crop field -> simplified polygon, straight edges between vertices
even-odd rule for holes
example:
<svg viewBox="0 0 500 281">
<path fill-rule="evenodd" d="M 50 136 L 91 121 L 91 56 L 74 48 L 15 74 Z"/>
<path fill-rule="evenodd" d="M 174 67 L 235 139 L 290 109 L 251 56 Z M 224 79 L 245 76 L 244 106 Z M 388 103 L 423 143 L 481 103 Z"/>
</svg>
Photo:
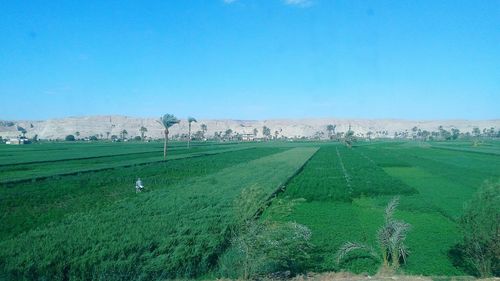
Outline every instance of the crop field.
<svg viewBox="0 0 500 281">
<path fill-rule="evenodd" d="M 369 256 L 362 255 L 338 264 L 334 260 L 335 251 L 346 241 L 353 241 L 376 245 L 376 231 L 383 222 L 383 213 L 385 205 L 395 195 L 402 196 L 397 216 L 410 223 L 412 227 L 407 240 L 411 253 L 404 268 L 405 273 L 429 275 L 466 275 L 461 270 L 453 265 L 450 251 L 459 241 L 460 237 L 457 227 L 457 219 L 461 214 L 463 205 L 486 180 L 497 181 L 500 177 L 500 146 L 496 143 L 488 144 L 487 148 L 474 148 L 468 143 L 451 143 L 423 144 L 408 142 L 401 143 L 377 143 L 360 145 L 351 149 L 340 146 L 323 146 L 307 164 L 301 174 L 294 178 L 280 196 L 283 201 L 291 201 L 301 198 L 307 199 L 295 204 L 293 211 L 286 215 L 269 212 L 264 215 L 267 220 L 295 221 L 312 228 L 315 247 L 308 269 L 315 271 L 334 271 L 345 270 L 375 273 L 379 265 Z"/>
<path fill-rule="evenodd" d="M 52 143 L 21 146 L 0 146 L 0 279 L 17 280 L 160 280 L 174 278 L 215 278 L 219 259 L 230 247 L 232 230 L 237 220 L 237 201 L 249 188 L 261 191 L 243 215 L 250 219 L 260 210 L 264 210 L 258 220 L 265 222 L 297 222 L 312 230 L 310 257 L 302 266 L 306 271 L 348 271 L 376 273 L 379 265 L 371 256 L 359 254 L 337 265 L 333 256 L 345 241 L 356 241 L 376 245 L 376 231 L 383 221 L 384 206 L 395 196 L 402 198 L 395 216 L 412 224 L 407 240 L 410 253 L 407 262 L 400 270 L 409 274 L 452 276 L 467 274 L 454 264 L 451 249 L 461 240 L 456 223 L 465 203 L 486 180 L 496 181 L 500 179 L 500 145 L 496 142 L 484 143 L 476 147 L 464 142 L 362 142 L 349 149 L 337 142 L 268 142 L 264 143 L 196 143 L 188 150 L 185 143 L 172 143 L 167 161 L 162 161 L 162 143 Z M 135 193 L 134 184 L 138 177 L 142 178 L 147 192 Z M 275 205 L 288 203 L 292 207 L 286 212 L 278 211 Z"/>
<path fill-rule="evenodd" d="M 54 147 L 54 144 L 43 144 L 36 149 L 23 149 L 19 147 L 2 147 L 2 157 L 0 157 L 0 172 L 2 176 L 0 183 L 6 183 L 37 179 L 53 176 L 102 170 L 107 169 L 163 161 L 162 153 L 163 149 L 162 145 L 158 144 L 145 145 L 143 144 L 118 145 L 116 146 L 109 144 L 69 144 L 62 144 L 61 147 Z M 184 144 L 181 146 L 174 146 L 170 148 L 168 155 L 168 159 L 174 159 L 197 156 L 235 150 L 244 149 L 244 145 L 200 145 L 187 150 Z"/>
<path fill-rule="evenodd" d="M 175 160 L 75 175 L 62 176 L 34 182 L 27 182 L 1 188 L 1 204 L 2 222 L 0 250 L 0 264 L 9 277 L 16 279 L 84 280 L 88 276 L 102 280 L 147 278 L 146 279 L 200 276 L 216 265 L 216 257 L 224 250 L 232 219 L 233 202 L 243 189 L 249 187 L 259 187 L 269 195 L 298 170 L 317 149 L 309 147 L 289 148 L 265 147 L 232 150 L 195 157 L 187 157 Z M 133 184 L 139 174 L 150 192 L 135 194 Z M 256 211 L 266 197 L 254 202 Z"/>
</svg>

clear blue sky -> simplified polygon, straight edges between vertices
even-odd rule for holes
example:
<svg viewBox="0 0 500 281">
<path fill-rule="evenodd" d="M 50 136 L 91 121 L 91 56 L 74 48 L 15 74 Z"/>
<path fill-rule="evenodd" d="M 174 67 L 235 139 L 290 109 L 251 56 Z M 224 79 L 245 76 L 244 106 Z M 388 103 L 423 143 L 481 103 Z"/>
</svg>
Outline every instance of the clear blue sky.
<svg viewBox="0 0 500 281">
<path fill-rule="evenodd" d="M 0 119 L 41 119 L 70 116 L 108 114 L 155 117 L 167 112 L 182 117 L 251 119 L 320 117 L 432 119 L 462 118 L 469 119 L 500 119 L 500 0 L 411 0 L 391 1 L 361 0 L 231 0 L 123 1 L 0 1 Z"/>
</svg>

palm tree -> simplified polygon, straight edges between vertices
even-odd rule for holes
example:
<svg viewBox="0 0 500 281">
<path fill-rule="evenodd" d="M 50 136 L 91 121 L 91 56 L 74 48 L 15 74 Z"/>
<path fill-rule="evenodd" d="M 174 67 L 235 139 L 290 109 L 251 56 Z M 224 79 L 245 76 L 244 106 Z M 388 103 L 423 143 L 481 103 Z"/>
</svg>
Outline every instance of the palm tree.
<svg viewBox="0 0 500 281">
<path fill-rule="evenodd" d="M 370 141 L 373 134 L 373 132 L 372 131 L 368 131 L 366 135 L 367 135 L 367 136 Z"/>
<path fill-rule="evenodd" d="M 111 133 L 112 132 L 107 131 L 106 134 L 108 140 L 109 138 L 109 137 Z"/>
<path fill-rule="evenodd" d="M 179 123 L 180 121 L 174 115 L 170 114 L 166 114 L 157 122 L 160 123 L 164 128 L 164 137 L 165 135 L 164 144 L 164 160 L 166 160 L 167 152 L 167 144 L 168 140 L 169 128 L 174 125 Z"/>
<path fill-rule="evenodd" d="M 146 132 L 148 131 L 146 127 L 142 126 L 140 127 L 141 139 L 144 140 L 145 135 L 145 131 Z"/>
<path fill-rule="evenodd" d="M 335 133 L 336 125 L 330 125 L 332 124 L 328 125 L 327 126 L 327 130 L 329 134 L 329 138 L 332 139 L 332 138 Z"/>
<path fill-rule="evenodd" d="M 201 130 L 203 133 L 203 138 L 205 138 L 205 135 L 207 131 L 207 125 L 205 124 L 201 124 Z"/>
<path fill-rule="evenodd" d="M 349 128 L 347 132 L 345 133 L 344 137 L 344 141 L 346 145 L 350 148 L 352 147 L 352 144 L 355 140 L 354 132 L 351 128 L 351 126 L 349 123 Z"/>
<path fill-rule="evenodd" d="M 396 220 L 392 217 L 399 203 L 399 198 L 395 197 L 390 201 L 385 210 L 384 216 L 385 220 L 384 224 L 379 229 L 377 233 L 377 239 L 381 252 L 381 256 L 383 264 L 383 268 L 386 269 L 389 267 L 389 262 L 391 262 L 394 269 L 398 269 L 400 259 L 402 259 L 405 264 L 409 251 L 404 243 L 407 234 L 410 228 L 410 225 L 402 221 Z M 380 260 L 380 257 L 375 250 L 371 246 L 360 243 L 352 242 L 346 242 L 339 250 L 337 253 L 337 264 L 351 252 L 357 250 L 363 250 L 369 252 L 374 257 Z"/>
<path fill-rule="evenodd" d="M 188 136 L 188 141 L 187 145 L 188 149 L 190 147 L 191 133 L 191 123 L 193 122 L 197 122 L 197 120 L 196 119 L 192 117 L 188 117 L 188 125 L 189 129 Z"/>
<path fill-rule="evenodd" d="M 475 137 L 479 137 L 481 133 L 480 129 L 478 127 L 474 127 L 472 131 L 472 133 Z"/>
<path fill-rule="evenodd" d="M 268 126 L 263 126 L 263 130 L 262 128 L 263 132 L 262 130 L 264 137 L 265 135 L 266 139 L 269 139 L 271 135 L 271 131 L 270 128 L 266 127 Z"/>
<path fill-rule="evenodd" d="M 123 130 L 120 132 L 122 140 L 124 140 L 128 134 L 127 130 L 123 129 L 125 130 Z"/>
<path fill-rule="evenodd" d="M 232 129 L 227 129 L 224 133 L 224 137 L 225 139 L 230 140 L 231 138 L 232 133 L 233 133 Z"/>
</svg>

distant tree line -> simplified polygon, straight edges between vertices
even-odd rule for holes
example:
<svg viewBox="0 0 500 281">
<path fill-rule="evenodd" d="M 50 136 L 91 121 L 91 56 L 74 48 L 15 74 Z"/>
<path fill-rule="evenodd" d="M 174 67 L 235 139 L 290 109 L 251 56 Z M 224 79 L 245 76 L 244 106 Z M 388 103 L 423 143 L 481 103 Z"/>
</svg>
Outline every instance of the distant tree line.
<svg viewBox="0 0 500 281">
<path fill-rule="evenodd" d="M 260 128 L 255 128 L 249 133 L 239 132 L 229 128 L 223 131 L 216 131 L 212 134 L 208 135 L 208 126 L 200 123 L 199 130 L 192 132 L 192 123 L 197 123 L 196 119 L 192 117 L 187 117 L 188 127 L 187 132 L 176 134 L 171 136 L 171 140 L 186 141 L 189 148 L 192 141 L 251 141 L 290 140 L 329 140 L 342 142 L 348 146 L 359 140 L 390 139 L 402 139 L 420 141 L 435 141 L 466 140 L 471 140 L 475 143 L 479 143 L 482 140 L 500 138 L 500 130 L 493 127 L 485 128 L 474 127 L 471 131 L 462 131 L 456 127 L 447 128 L 440 126 L 435 130 L 431 131 L 415 126 L 408 130 L 396 131 L 390 134 L 388 130 L 372 130 L 361 132 L 355 130 L 349 125 L 348 131 L 339 131 L 337 125 L 333 124 L 326 125 L 323 130 L 319 130 L 315 132 L 310 136 L 286 136 L 283 132 L 283 128 L 271 128 L 265 125 Z M 150 141 L 154 139 L 146 134 L 149 132 L 147 127 L 141 125 L 136 132 L 128 132 L 125 128 L 112 135 L 112 132 L 115 125 L 112 125 L 110 129 L 102 133 L 83 136 L 80 131 L 67 135 L 63 140 L 72 141 L 94 141 L 103 140 L 119 142 L 122 141 Z M 15 126 L 19 134 L 18 138 L 28 139 L 27 135 L 34 126 L 30 124 L 28 129 L 17 125 L 11 122 L 4 122 L 4 125 Z M 39 141 L 38 135 L 33 135 L 29 140 L 33 142 Z"/>
</svg>

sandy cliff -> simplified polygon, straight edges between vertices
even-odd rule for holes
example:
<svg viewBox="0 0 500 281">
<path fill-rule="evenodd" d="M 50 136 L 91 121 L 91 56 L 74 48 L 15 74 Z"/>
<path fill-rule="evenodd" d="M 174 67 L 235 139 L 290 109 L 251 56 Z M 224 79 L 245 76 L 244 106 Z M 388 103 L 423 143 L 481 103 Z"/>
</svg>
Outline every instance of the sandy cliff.
<svg viewBox="0 0 500 281">
<path fill-rule="evenodd" d="M 457 128 L 462 132 L 470 132 L 475 126 L 481 129 L 494 127 L 497 131 L 500 127 L 500 120 L 481 120 L 477 121 L 463 120 L 446 120 L 420 121 L 389 119 L 376 119 L 372 120 L 362 119 L 344 119 L 324 118 L 322 119 L 284 119 L 262 120 L 198 120 L 198 123 L 193 123 L 192 128 L 193 133 L 201 129 L 201 124 L 207 124 L 207 136 L 211 136 L 215 133 L 231 129 L 234 133 L 247 134 L 253 134 L 254 128 L 258 130 L 257 137 L 261 137 L 263 125 L 269 127 L 273 136 L 277 130 L 279 136 L 294 137 L 309 137 L 314 135 L 318 132 L 324 132 L 325 138 L 327 134 L 326 126 L 330 124 L 336 125 L 336 132 L 346 132 L 350 124 L 356 134 L 365 134 L 370 131 L 374 133 L 386 130 L 389 136 L 393 136 L 395 132 L 410 131 L 415 126 L 423 130 L 436 131 L 440 125 L 446 129 Z M 72 117 L 39 121 L 12 121 L 15 125 L 9 124 L 9 122 L 0 122 L 0 137 L 13 137 L 18 135 L 17 126 L 26 128 L 28 138 L 38 134 L 38 138 L 49 139 L 62 139 L 69 134 L 74 134 L 78 131 L 82 137 L 102 134 L 105 139 L 108 131 L 110 135 L 120 135 L 120 131 L 127 130 L 129 138 L 140 135 L 140 126 L 147 127 L 147 136 L 154 138 L 162 138 L 162 127 L 157 123 L 158 118 L 143 118 L 123 116 L 85 116 L 81 117 Z M 180 124 L 173 126 L 170 131 L 172 135 L 187 133 L 188 129 L 188 124 L 186 120 L 181 120 Z"/>
</svg>

